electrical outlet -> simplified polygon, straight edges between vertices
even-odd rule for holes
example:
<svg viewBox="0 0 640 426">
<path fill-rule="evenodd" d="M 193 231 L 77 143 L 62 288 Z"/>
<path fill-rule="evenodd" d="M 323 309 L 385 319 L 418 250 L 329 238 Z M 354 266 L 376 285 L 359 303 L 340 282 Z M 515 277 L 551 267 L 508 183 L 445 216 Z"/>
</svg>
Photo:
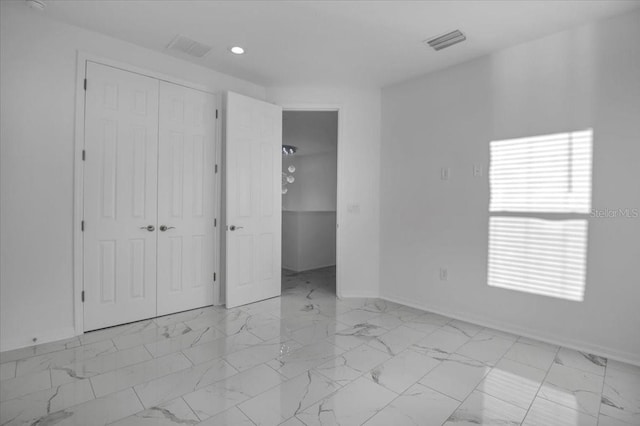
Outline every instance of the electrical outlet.
<svg viewBox="0 0 640 426">
<path fill-rule="evenodd" d="M 449 180 L 450 178 L 450 168 L 446 167 L 442 167 L 444 168 L 441 168 L 441 180 Z"/>
<path fill-rule="evenodd" d="M 448 279 L 448 269 L 446 268 L 441 267 L 440 270 L 440 280 L 443 281 L 447 281 Z"/>
</svg>

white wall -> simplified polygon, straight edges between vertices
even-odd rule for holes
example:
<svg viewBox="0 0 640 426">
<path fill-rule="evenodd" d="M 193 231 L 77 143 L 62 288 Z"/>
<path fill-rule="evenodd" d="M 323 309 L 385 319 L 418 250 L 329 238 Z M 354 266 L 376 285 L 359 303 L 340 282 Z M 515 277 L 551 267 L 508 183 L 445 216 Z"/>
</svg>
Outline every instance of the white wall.
<svg viewBox="0 0 640 426">
<path fill-rule="evenodd" d="M 72 280 L 73 157 L 76 67 L 76 50 L 80 50 L 202 85 L 212 91 L 231 90 L 261 99 L 265 98 L 265 88 L 149 50 L 102 35 L 50 20 L 20 2 L 1 2 L 0 7 L 0 37 L 1 183 L 0 350 L 5 350 L 29 344 L 34 336 L 40 343 L 74 335 Z"/>
<path fill-rule="evenodd" d="M 338 160 L 338 201 L 337 220 L 339 225 L 337 263 L 338 297 L 361 296 L 376 297 L 379 293 L 379 229 L 380 147 L 380 89 L 307 87 L 277 87 L 267 89 L 267 99 L 284 107 L 297 107 L 340 106 Z"/>
<path fill-rule="evenodd" d="M 283 158 L 283 171 L 287 173 L 287 167 L 292 163 L 297 169 L 293 174 L 296 182 L 287 185 L 288 191 L 283 197 L 283 209 L 295 211 L 336 211 L 337 185 L 337 151 L 300 156 L 295 156 L 291 158 Z"/>
<path fill-rule="evenodd" d="M 469 320 L 546 339 L 640 364 L 640 272 L 637 265 L 640 254 L 640 218 L 590 218 L 586 293 L 584 302 L 575 302 L 490 287 L 486 283 L 487 264 L 489 187 L 486 175 L 490 140 L 594 128 L 593 207 L 599 209 L 640 208 L 640 21 L 637 12 L 527 43 L 383 90 L 381 221 L 381 292 L 384 297 Z M 440 167 L 451 167 L 451 181 L 440 181 Z M 449 281 L 441 282 L 437 274 L 440 265 L 449 269 Z M 485 174 L 480 178 L 473 178 L 473 164 L 483 165 Z"/>
<path fill-rule="evenodd" d="M 282 266 L 287 269 L 299 272 L 329 266 L 336 265 L 336 211 L 283 211 L 283 221 Z"/>
</svg>

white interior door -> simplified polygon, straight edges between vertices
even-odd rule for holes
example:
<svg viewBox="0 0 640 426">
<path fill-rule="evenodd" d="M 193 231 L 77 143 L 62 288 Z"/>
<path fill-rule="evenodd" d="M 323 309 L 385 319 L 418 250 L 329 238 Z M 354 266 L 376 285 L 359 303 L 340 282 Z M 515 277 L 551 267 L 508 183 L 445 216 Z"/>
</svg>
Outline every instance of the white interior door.
<svg viewBox="0 0 640 426">
<path fill-rule="evenodd" d="M 158 112 L 159 81 L 157 80 L 88 61 L 85 119 L 84 216 L 85 223 L 84 242 L 84 289 L 85 293 L 84 322 L 86 331 L 156 316 L 156 247 Z"/>
<path fill-rule="evenodd" d="M 215 191 L 215 166 L 216 108 L 214 95 L 166 82 L 160 82 L 160 105 L 158 175 L 159 188 L 158 197 L 158 316 L 213 304 L 214 274 L 215 270 L 214 225 L 217 195 Z"/>
<path fill-rule="evenodd" d="M 228 93 L 226 108 L 226 138 L 225 153 L 226 203 L 226 306 L 230 308 L 277 296 L 281 294 L 281 215 L 282 109 L 278 106 L 233 93 Z"/>
</svg>

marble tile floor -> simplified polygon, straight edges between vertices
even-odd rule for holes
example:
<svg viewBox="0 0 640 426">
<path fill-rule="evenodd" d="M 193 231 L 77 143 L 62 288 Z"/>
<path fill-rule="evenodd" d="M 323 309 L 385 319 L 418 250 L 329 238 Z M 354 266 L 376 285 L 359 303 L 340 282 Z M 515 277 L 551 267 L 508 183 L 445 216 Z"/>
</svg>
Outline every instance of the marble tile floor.
<svg viewBox="0 0 640 426">
<path fill-rule="evenodd" d="M 282 297 L 228 310 L 221 307 L 209 307 L 93 332 L 72 339 L 0 353 L 0 425 L 154 425 L 442 425 L 611 426 L 640 425 L 640 368 L 471 324 L 389 302 L 372 299 L 335 299 L 335 268 L 328 268 L 302 273 L 284 272 Z"/>
</svg>

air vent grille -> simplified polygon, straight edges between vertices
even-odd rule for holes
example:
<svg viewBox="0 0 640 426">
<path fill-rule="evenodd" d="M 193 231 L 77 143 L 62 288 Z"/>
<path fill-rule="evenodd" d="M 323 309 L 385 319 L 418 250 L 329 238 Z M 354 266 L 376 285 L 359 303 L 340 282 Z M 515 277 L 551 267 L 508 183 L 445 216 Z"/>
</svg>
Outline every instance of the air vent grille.
<svg viewBox="0 0 640 426">
<path fill-rule="evenodd" d="M 429 39 L 425 40 L 425 43 L 437 51 L 441 50 L 448 47 L 466 40 L 466 36 L 459 30 L 456 30 L 443 35 L 442 35 Z"/>
<path fill-rule="evenodd" d="M 211 47 L 198 42 L 187 37 L 182 35 L 177 35 L 169 44 L 167 47 L 168 50 L 177 51 L 196 57 L 200 58 L 206 55 L 211 49 Z"/>
</svg>

